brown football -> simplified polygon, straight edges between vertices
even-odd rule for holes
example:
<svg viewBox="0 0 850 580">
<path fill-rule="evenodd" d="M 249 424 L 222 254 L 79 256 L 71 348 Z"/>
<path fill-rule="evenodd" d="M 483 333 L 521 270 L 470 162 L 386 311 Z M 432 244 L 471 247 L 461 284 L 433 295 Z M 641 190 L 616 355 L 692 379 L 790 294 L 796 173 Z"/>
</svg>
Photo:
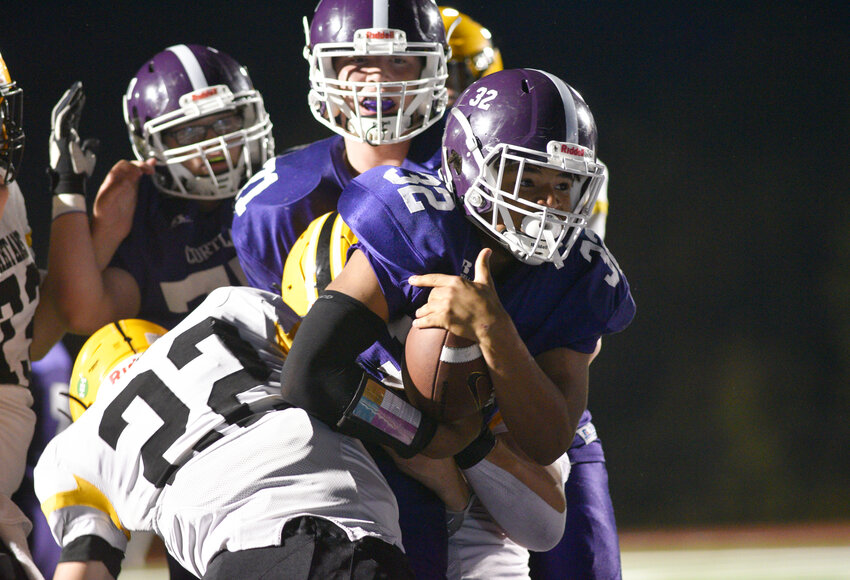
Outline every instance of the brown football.
<svg viewBox="0 0 850 580">
<path fill-rule="evenodd" d="M 402 373 L 405 392 L 411 403 L 425 413 L 441 421 L 453 421 L 479 412 L 493 397 L 493 389 L 487 366 L 477 343 L 455 335 L 444 329 L 412 327 L 406 339 Z"/>
</svg>

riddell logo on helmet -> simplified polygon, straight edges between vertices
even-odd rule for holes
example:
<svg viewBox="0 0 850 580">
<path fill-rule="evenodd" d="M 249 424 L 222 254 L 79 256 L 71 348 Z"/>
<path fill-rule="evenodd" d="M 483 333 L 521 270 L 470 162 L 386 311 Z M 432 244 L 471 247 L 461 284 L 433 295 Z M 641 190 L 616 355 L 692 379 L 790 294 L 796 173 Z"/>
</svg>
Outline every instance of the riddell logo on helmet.
<svg viewBox="0 0 850 580">
<path fill-rule="evenodd" d="M 208 88 L 196 93 L 191 95 L 192 101 L 196 101 L 208 98 L 209 97 L 218 94 L 218 88 Z"/>
<path fill-rule="evenodd" d="M 588 156 L 590 152 L 586 149 L 579 146 L 567 144 L 560 144 L 559 152 L 563 154 L 567 154 L 582 157 Z"/>
<path fill-rule="evenodd" d="M 119 367 L 114 368 L 109 374 L 108 377 L 110 384 L 113 384 L 126 375 L 134 363 L 138 358 L 139 354 L 137 354 L 130 357 Z"/>
<path fill-rule="evenodd" d="M 366 39 L 379 40 L 389 40 L 395 38 L 395 32 L 391 30 L 378 30 L 374 31 L 366 31 Z"/>
</svg>

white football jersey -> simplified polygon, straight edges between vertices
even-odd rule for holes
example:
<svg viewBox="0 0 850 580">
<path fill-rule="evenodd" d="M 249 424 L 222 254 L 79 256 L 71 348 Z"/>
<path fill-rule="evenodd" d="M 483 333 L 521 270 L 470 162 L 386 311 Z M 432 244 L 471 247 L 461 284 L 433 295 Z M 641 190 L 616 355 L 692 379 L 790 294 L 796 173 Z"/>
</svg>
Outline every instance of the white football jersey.
<svg viewBox="0 0 850 580">
<path fill-rule="evenodd" d="M 277 338 L 295 319 L 279 296 L 257 289 L 225 287 L 214 290 L 194 312 L 140 356 L 115 384 L 101 384 L 96 401 L 74 424 L 51 441 L 35 469 L 36 491 L 56 540 L 63 546 L 81 536 L 95 534 L 124 551 L 130 530 L 151 530 L 161 536 L 169 552 L 185 567 L 201 577 L 213 556 L 221 550 L 236 551 L 279 544 L 283 525 L 294 516 L 307 515 L 323 517 L 339 525 L 353 541 L 369 534 L 401 547 L 397 505 L 391 489 L 360 442 L 332 431 L 297 408 L 287 408 L 280 396 L 279 376 L 284 357 Z"/>
<path fill-rule="evenodd" d="M 8 183 L 9 195 L 0 223 L 0 344 L 2 351 L 0 358 L 0 384 L 29 386 L 30 362 L 29 351 L 32 331 L 30 327 L 39 297 L 39 276 L 31 246 L 31 232 L 27 219 L 24 199 L 17 182 Z"/>
</svg>

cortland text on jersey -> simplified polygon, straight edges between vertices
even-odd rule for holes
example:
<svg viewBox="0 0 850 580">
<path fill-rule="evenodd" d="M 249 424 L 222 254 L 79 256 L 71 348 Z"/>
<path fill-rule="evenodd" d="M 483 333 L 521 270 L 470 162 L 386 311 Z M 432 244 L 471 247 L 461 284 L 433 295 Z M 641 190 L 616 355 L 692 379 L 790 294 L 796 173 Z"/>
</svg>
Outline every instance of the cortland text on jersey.
<svg viewBox="0 0 850 580">
<path fill-rule="evenodd" d="M 185 254 L 188 263 L 193 264 L 200 264 L 207 260 L 217 252 L 224 248 L 231 248 L 234 246 L 229 230 L 226 234 L 223 232 L 218 233 L 213 239 L 200 245 L 195 247 L 189 246 L 185 246 Z"/>
<path fill-rule="evenodd" d="M 19 263 L 28 259 L 29 255 L 27 246 L 19 231 L 13 231 L 0 238 L 0 272 L 4 272 Z"/>
</svg>

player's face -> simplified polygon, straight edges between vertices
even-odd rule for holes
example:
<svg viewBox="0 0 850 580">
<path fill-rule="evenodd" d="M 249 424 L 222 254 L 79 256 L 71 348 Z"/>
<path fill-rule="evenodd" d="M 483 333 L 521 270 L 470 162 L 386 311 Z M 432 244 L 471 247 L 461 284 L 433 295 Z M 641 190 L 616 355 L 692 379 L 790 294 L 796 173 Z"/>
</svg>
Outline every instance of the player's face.
<svg viewBox="0 0 850 580">
<path fill-rule="evenodd" d="M 334 58 L 334 66 L 339 81 L 364 82 L 398 82 L 415 80 L 419 78 L 423 64 L 419 57 L 398 55 L 365 56 L 361 55 Z M 380 106 L 384 115 L 390 114 L 399 109 L 399 98 L 383 98 L 380 104 L 374 96 L 376 89 L 371 87 L 367 87 L 359 90 L 359 102 L 360 114 L 364 116 L 376 116 Z M 401 89 L 400 84 L 397 89 L 390 87 L 391 92 L 396 92 Z M 354 107 L 354 103 L 349 102 L 349 106 Z M 408 96 L 409 101 L 414 97 Z"/>
<path fill-rule="evenodd" d="M 552 168 L 547 168 L 526 164 L 520 177 L 519 172 L 519 164 L 515 162 L 510 162 L 506 164 L 500 189 L 510 193 L 514 191 L 518 180 L 519 184 L 517 195 L 523 199 L 553 209 L 563 211 L 572 211 L 572 205 L 570 193 L 576 177 L 575 175 Z M 509 209 L 514 224 L 522 224 L 523 216 Z M 504 224 L 497 224 L 496 229 L 503 232 L 507 229 Z"/>
<path fill-rule="evenodd" d="M 175 127 L 163 132 L 163 141 L 168 148 L 177 148 L 191 145 L 238 131 L 244 127 L 244 122 L 240 114 L 236 112 L 227 112 L 199 118 Z M 214 151 L 207 154 L 207 160 L 216 175 L 229 169 L 223 152 Z M 184 166 L 196 176 L 208 175 L 208 170 L 202 158 L 194 158 L 183 162 Z M 241 145 L 235 145 L 228 148 L 232 160 L 238 159 L 241 152 Z"/>
<path fill-rule="evenodd" d="M 545 168 L 526 164 L 519 182 L 518 195 L 524 199 L 554 209 L 565 211 L 572 211 L 570 192 L 574 183 L 575 175 L 551 168 Z M 518 164 L 510 163 L 505 169 L 502 189 L 506 191 L 513 191 L 518 177 Z"/>
</svg>

